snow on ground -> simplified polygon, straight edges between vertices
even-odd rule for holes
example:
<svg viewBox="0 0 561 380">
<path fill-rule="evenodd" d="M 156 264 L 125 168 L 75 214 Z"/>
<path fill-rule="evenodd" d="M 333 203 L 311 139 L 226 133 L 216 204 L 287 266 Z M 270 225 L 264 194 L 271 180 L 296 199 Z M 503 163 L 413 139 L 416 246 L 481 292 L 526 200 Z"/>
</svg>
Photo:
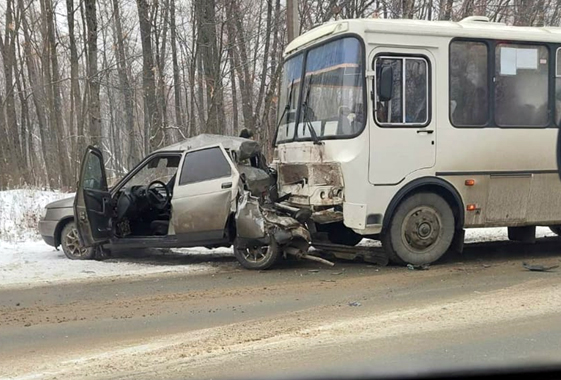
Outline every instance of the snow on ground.
<svg viewBox="0 0 561 380">
<path fill-rule="evenodd" d="M 31 241 L 15 243 L 0 242 L 0 288 L 13 287 L 23 287 L 74 281 L 84 281 L 105 278 L 122 278 L 143 276 L 161 273 L 214 273 L 218 271 L 217 262 L 232 254 L 232 250 L 227 248 L 212 250 L 203 248 L 185 249 L 167 254 L 153 251 L 139 251 L 139 257 L 134 257 L 133 253 L 119 254 L 114 258 L 103 261 L 90 260 L 86 261 L 67 259 L 62 251 L 58 251 L 41 241 Z M 227 260 L 231 263 L 232 259 Z"/>
<path fill-rule="evenodd" d="M 102 278 L 140 276 L 161 273 L 216 273 L 222 261 L 234 265 L 232 248 L 209 249 L 201 248 L 178 249 L 168 253 L 157 251 L 138 251 L 121 254 L 117 254 L 115 258 L 103 261 L 75 261 L 67 259 L 63 253 L 44 243 L 37 232 L 37 223 L 40 218 L 44 206 L 50 202 L 74 195 L 64 193 L 25 189 L 21 190 L 0 191 L 0 287 L 25 286 L 32 286 L 51 283 L 90 280 Z M 507 240 L 507 228 L 502 228 L 484 228 L 466 230 L 466 243 Z M 553 236 L 547 227 L 538 227 L 536 237 Z M 378 246 L 379 242 L 363 241 L 363 244 Z"/>
<path fill-rule="evenodd" d="M 0 191 L 0 241 L 21 241 L 39 239 L 40 237 L 37 228 L 37 224 L 43 212 L 44 207 L 51 202 L 73 196 L 73 194 L 49 191 L 44 191 L 32 189 L 21 189 L 17 190 Z"/>
<path fill-rule="evenodd" d="M 51 202 L 68 197 L 74 194 L 26 189 L 18 190 L 0 191 L 0 287 L 24 286 L 112 277 L 128 277 L 170 272 L 179 273 L 211 273 L 217 271 L 216 262 L 230 256 L 226 261 L 233 262 L 231 247 L 211 250 L 204 248 L 194 248 L 177 250 L 167 254 L 156 250 L 120 253 L 116 253 L 116 258 L 103 261 L 84 261 L 67 259 L 64 254 L 43 242 L 37 230 L 37 223 L 41 217 L 44 206 Z"/>
<path fill-rule="evenodd" d="M 500 241 L 504 241 L 508 240 L 507 228 L 477 228 L 473 229 L 467 229 L 465 236 L 465 244 L 481 242 Z M 547 227 L 536 227 L 536 238 L 551 237 L 557 236 Z"/>
</svg>

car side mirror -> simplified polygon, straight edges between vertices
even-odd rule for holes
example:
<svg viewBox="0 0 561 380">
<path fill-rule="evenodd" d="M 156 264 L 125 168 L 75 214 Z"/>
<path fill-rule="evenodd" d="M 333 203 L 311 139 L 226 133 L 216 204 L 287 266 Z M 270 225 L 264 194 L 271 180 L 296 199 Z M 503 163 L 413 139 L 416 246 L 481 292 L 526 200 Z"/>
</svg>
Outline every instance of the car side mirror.
<svg viewBox="0 0 561 380">
<path fill-rule="evenodd" d="M 380 72 L 379 79 L 378 97 L 379 101 L 385 102 L 391 100 L 393 96 L 393 67 L 389 66 L 383 66 Z"/>
</svg>

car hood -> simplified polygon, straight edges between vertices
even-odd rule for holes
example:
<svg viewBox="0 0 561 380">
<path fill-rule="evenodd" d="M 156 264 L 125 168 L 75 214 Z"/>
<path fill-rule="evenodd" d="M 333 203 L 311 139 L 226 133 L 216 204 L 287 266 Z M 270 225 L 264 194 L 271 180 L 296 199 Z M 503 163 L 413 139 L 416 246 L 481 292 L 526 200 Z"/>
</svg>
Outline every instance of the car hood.
<svg viewBox="0 0 561 380">
<path fill-rule="evenodd" d="M 67 198 L 53 202 L 46 205 L 46 208 L 52 209 L 59 208 L 72 208 L 73 206 L 74 200 L 74 196 Z"/>
</svg>

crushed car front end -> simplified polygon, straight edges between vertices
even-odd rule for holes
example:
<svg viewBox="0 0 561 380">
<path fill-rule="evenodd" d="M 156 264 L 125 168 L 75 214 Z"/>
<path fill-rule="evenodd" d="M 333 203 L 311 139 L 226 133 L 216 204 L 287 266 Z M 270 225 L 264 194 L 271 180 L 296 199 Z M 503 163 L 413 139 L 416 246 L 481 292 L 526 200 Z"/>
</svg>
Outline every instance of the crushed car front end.
<svg viewBox="0 0 561 380">
<path fill-rule="evenodd" d="M 306 257 L 311 241 L 311 234 L 305 225 L 310 215 L 299 212 L 300 210 L 284 206 L 278 202 L 277 183 L 277 172 L 267 167 L 258 145 L 242 145 L 235 154 L 240 174 L 240 186 L 235 217 L 236 235 L 234 244 L 236 257 L 245 268 L 252 269 L 266 269 L 272 266 L 283 257 L 290 255 L 301 257 Z"/>
</svg>

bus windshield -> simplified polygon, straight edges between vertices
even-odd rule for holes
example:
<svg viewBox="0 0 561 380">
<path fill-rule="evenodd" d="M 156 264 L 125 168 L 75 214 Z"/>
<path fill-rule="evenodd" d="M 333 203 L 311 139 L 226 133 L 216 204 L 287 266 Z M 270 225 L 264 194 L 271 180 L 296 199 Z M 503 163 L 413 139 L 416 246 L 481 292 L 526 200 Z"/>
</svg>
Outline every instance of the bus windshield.
<svg viewBox="0 0 561 380">
<path fill-rule="evenodd" d="M 296 56 L 285 62 L 282 82 L 280 107 L 286 106 L 290 99 L 291 105 L 283 113 L 283 108 L 279 110 L 282 117 L 277 135 L 277 143 L 299 140 L 310 140 L 312 127 L 319 139 L 355 136 L 363 130 L 365 125 L 364 92 L 364 69 L 362 47 L 358 39 L 354 37 L 346 37 L 323 44 L 309 50 L 306 55 L 303 79 L 297 72 L 298 68 L 302 69 L 302 55 Z M 300 83 L 305 87 L 300 91 Z M 297 107 L 301 108 L 296 116 Z"/>
<path fill-rule="evenodd" d="M 303 54 L 300 54 L 287 60 L 284 64 L 281 85 L 281 89 L 279 105 L 280 121 L 277 136 L 277 143 L 291 141 L 294 137 L 295 128 L 296 122 L 296 116 L 300 95 L 300 84 L 303 66 Z"/>
</svg>

